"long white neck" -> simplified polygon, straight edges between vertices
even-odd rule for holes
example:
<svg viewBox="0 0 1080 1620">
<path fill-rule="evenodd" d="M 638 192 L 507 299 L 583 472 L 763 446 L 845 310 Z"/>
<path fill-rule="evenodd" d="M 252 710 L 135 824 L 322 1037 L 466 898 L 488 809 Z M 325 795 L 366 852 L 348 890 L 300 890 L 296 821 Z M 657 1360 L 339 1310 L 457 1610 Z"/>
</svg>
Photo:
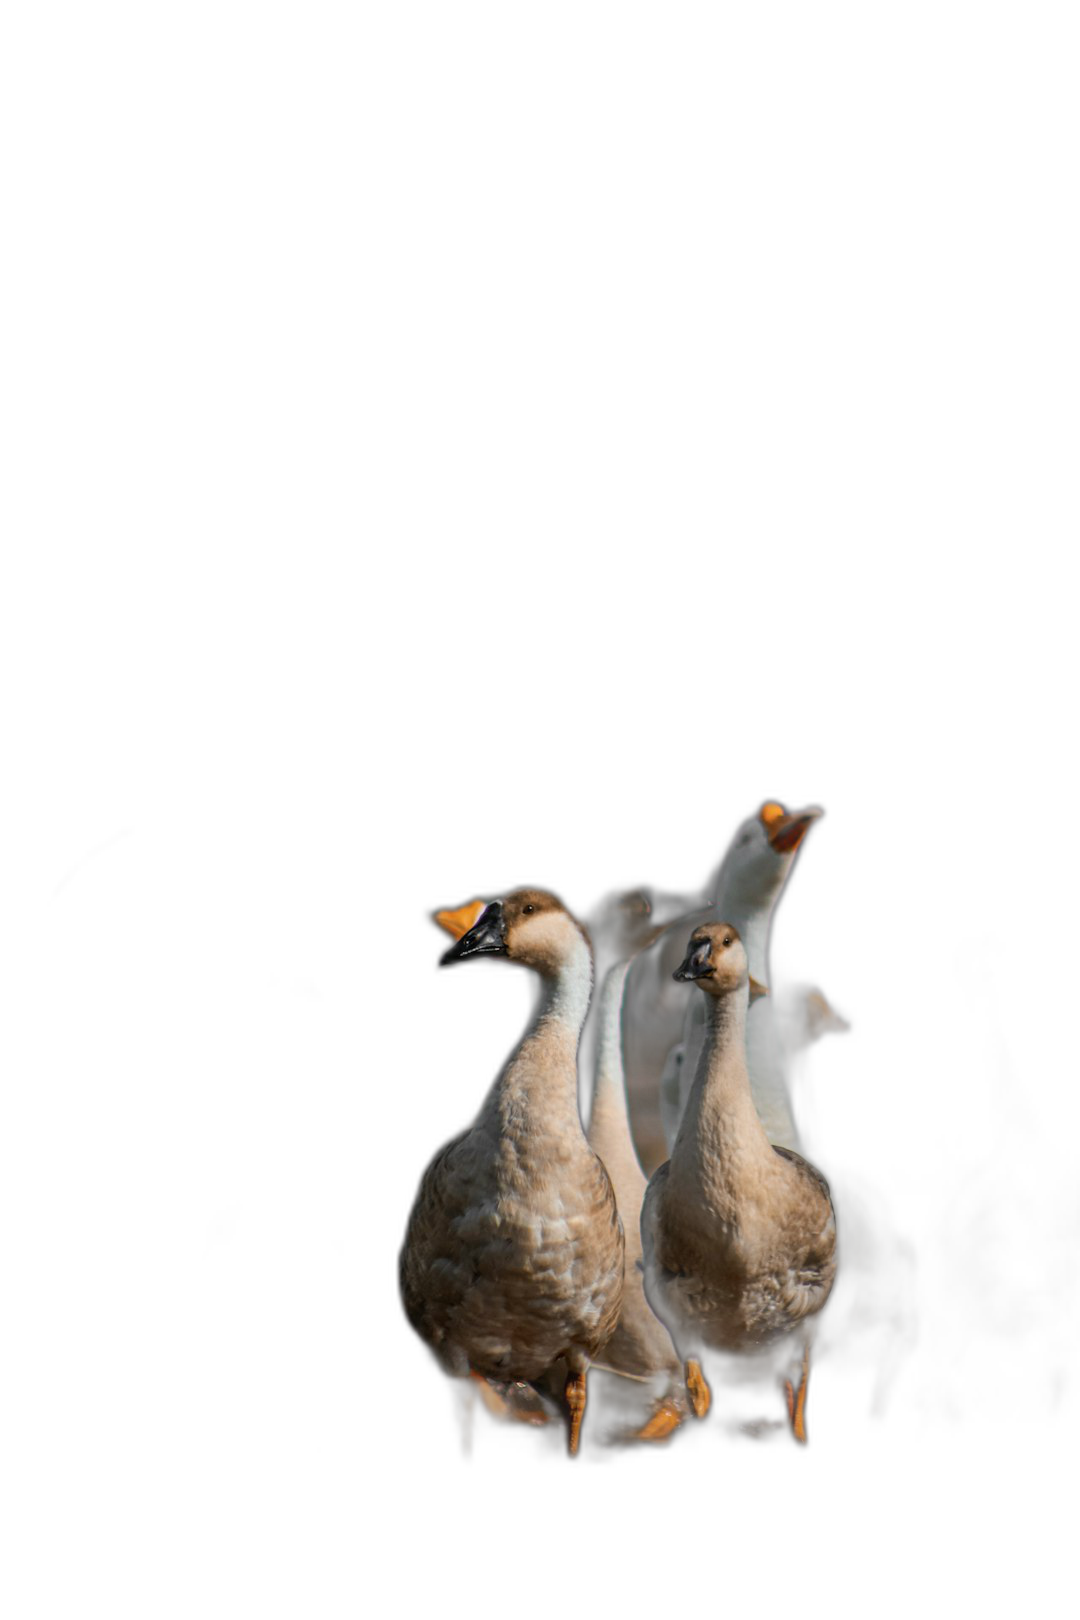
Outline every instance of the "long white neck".
<svg viewBox="0 0 1080 1620">
<path fill-rule="evenodd" d="M 545 1117 L 553 1130 L 581 1128 L 577 1088 L 577 1049 L 589 1003 L 592 980 L 592 959 L 584 938 L 579 936 L 579 942 L 571 946 L 553 974 L 544 976 L 541 996 L 534 1018 L 491 1089 L 480 1116 L 497 1114 L 503 1134 Z"/>
<path fill-rule="evenodd" d="M 746 1062 L 745 1041 L 748 989 L 745 985 L 735 992 L 721 996 L 703 995 L 707 1003 L 705 1041 L 686 1108 L 671 1155 L 671 1175 L 680 1180 L 687 1178 L 701 1188 L 714 1190 L 729 1183 L 742 1170 L 747 1160 L 772 1151 L 755 1109 Z"/>
<path fill-rule="evenodd" d="M 612 1160 L 625 1160 L 629 1154 L 641 1174 L 641 1168 L 630 1131 L 630 1109 L 627 1102 L 627 1076 L 622 1059 L 622 1006 L 631 962 L 611 962 L 601 968 L 581 1038 L 581 1112 L 589 1142 L 613 1174 Z"/>
<path fill-rule="evenodd" d="M 804 1152 L 792 1104 L 792 1095 L 785 1079 L 770 997 L 764 996 L 750 1008 L 750 1016 L 746 1021 L 746 1067 L 750 1073 L 750 1087 L 767 1136 L 771 1142 L 779 1142 L 780 1147 L 793 1147 L 797 1153 Z"/>
<path fill-rule="evenodd" d="M 774 910 L 784 886 L 783 878 L 772 891 L 753 899 L 738 895 L 738 884 L 724 881 L 722 872 L 715 893 L 716 916 L 733 925 L 741 937 L 748 959 L 750 973 L 763 983 L 768 984 L 768 967 L 769 941 Z"/>
</svg>

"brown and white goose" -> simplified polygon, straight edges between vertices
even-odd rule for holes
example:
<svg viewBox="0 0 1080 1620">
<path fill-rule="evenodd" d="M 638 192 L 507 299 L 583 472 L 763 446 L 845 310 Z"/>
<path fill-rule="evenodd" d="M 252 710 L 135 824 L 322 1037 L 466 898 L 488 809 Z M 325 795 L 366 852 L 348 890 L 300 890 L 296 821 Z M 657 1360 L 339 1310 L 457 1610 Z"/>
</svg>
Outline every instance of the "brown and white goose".
<svg viewBox="0 0 1080 1620">
<path fill-rule="evenodd" d="M 745 1351 L 760 1348 L 803 1326 L 826 1303 L 836 1272 L 836 1226 L 828 1185 L 819 1172 L 793 1150 L 770 1143 L 752 1097 L 746 1061 L 746 1020 L 752 987 L 746 950 L 734 926 L 719 922 L 696 927 L 676 978 L 695 982 L 706 998 L 705 1043 L 671 1157 L 650 1179 L 641 1214 L 646 1295 L 669 1328 L 686 1366 L 687 1385 L 696 1415 L 704 1416 L 711 1400 L 700 1361 L 702 1347 Z M 799 1391 L 788 1384 L 788 1411 L 795 1437 L 804 1442 L 809 1343 L 806 1333 Z"/>
<path fill-rule="evenodd" d="M 536 1381 L 561 1359 L 568 1369 L 565 1387 L 571 1454 L 576 1454 L 585 1407 L 587 1364 L 602 1351 L 616 1327 L 623 1293 L 624 1239 L 610 1177 L 582 1131 L 577 1092 L 577 1047 L 591 992 L 592 963 L 589 945 L 579 924 L 552 894 L 523 888 L 489 904 L 474 925 L 442 957 L 444 964 L 491 953 L 519 963 L 539 974 L 543 991 L 535 1017 L 490 1090 L 474 1124 L 440 1151 L 425 1173 L 409 1221 L 399 1267 L 406 1316 L 449 1373 L 506 1381 Z"/>
</svg>

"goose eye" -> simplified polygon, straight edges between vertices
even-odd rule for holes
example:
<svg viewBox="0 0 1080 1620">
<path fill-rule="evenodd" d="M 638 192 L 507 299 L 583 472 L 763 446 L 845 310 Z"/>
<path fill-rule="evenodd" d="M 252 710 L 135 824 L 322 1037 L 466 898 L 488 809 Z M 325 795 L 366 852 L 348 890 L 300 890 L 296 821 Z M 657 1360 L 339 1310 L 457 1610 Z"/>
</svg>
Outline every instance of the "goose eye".
<svg viewBox="0 0 1080 1620">
<path fill-rule="evenodd" d="M 523 913 L 527 915 L 531 914 L 535 911 L 535 907 L 531 902 L 523 907 Z"/>
<path fill-rule="evenodd" d="M 722 942 L 725 947 L 731 945 L 732 939 L 730 935 L 725 935 Z"/>
</svg>

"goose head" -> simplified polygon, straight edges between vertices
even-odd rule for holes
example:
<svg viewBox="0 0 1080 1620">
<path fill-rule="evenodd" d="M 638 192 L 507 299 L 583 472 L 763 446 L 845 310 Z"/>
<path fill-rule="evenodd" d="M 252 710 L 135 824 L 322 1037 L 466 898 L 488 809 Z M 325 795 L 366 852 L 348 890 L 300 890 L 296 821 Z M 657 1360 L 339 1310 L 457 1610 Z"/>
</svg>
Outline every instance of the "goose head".
<svg viewBox="0 0 1080 1620">
<path fill-rule="evenodd" d="M 589 944 L 584 930 L 556 896 L 540 889 L 524 888 L 489 902 L 473 925 L 445 952 L 440 961 L 444 965 L 478 955 L 500 955 L 530 968 L 546 977 L 555 977 L 580 954 L 589 955 Z"/>
<path fill-rule="evenodd" d="M 712 906 L 712 902 L 706 894 L 678 894 L 672 889 L 658 889 L 652 882 L 612 889 L 592 903 L 585 915 L 598 957 L 607 962 L 630 962 L 669 929 L 672 924 Z"/>
<path fill-rule="evenodd" d="M 825 812 L 816 806 L 789 812 L 779 801 L 766 801 L 759 810 L 740 825 L 717 873 L 715 891 L 719 897 L 722 890 L 725 909 L 737 912 L 747 912 L 774 902 L 788 877 L 798 851 L 810 828 Z"/>
<path fill-rule="evenodd" d="M 673 976 L 676 980 L 695 983 L 707 994 L 718 997 L 731 994 L 748 986 L 751 1001 L 768 992 L 750 975 L 747 954 L 739 933 L 733 925 L 721 922 L 704 924 L 695 929 L 690 938 L 685 959 Z"/>
</svg>

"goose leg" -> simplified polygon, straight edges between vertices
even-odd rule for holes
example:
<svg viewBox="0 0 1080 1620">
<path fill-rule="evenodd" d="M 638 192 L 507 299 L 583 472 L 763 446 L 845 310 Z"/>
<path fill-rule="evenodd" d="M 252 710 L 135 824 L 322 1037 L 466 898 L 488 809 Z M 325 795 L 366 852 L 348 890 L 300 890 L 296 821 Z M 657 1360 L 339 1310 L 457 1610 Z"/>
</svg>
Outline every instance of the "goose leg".
<svg viewBox="0 0 1080 1620">
<path fill-rule="evenodd" d="M 704 1418 L 708 1412 L 711 1404 L 711 1392 L 702 1370 L 700 1362 L 695 1358 L 689 1358 L 686 1363 L 686 1385 L 695 1417 Z"/>
<path fill-rule="evenodd" d="M 585 1368 L 569 1371 L 565 1387 L 565 1397 L 569 1412 L 569 1426 L 568 1449 L 571 1456 L 577 1455 L 581 1426 L 586 1404 L 586 1375 Z"/>
<path fill-rule="evenodd" d="M 785 1380 L 785 1390 L 789 1420 L 795 1440 L 803 1445 L 807 1443 L 805 1416 L 809 1370 L 809 1343 L 804 1348 L 800 1380 L 797 1391 L 790 1380 Z"/>
<path fill-rule="evenodd" d="M 642 1428 L 632 1437 L 637 1440 L 654 1441 L 667 1439 L 684 1420 L 686 1416 L 686 1406 L 674 1392 L 661 1397 L 654 1405 L 650 1416 Z"/>
<path fill-rule="evenodd" d="M 485 1376 L 470 1368 L 469 1377 L 476 1382 L 483 1405 L 494 1416 L 503 1419 L 510 1417 L 509 1405 L 502 1393 Z"/>
<path fill-rule="evenodd" d="M 527 1426 L 538 1427 L 547 1422 L 557 1422 L 557 1418 L 551 1413 L 527 1406 L 513 1406 L 500 1395 L 499 1390 L 492 1390 L 491 1383 L 478 1372 L 470 1372 L 470 1382 L 476 1392 L 476 1396 L 489 1417 L 494 1417 L 495 1422 L 522 1422 Z"/>
<path fill-rule="evenodd" d="M 473 1417 L 477 1406 L 495 1422 L 519 1422 L 536 1426 L 555 1421 L 544 1411 L 522 1411 L 507 1405 L 497 1389 L 493 1391 L 483 1372 L 469 1372 L 464 1376 L 449 1380 L 457 1390 L 461 1406 L 461 1449 L 466 1457 L 473 1455 Z"/>
</svg>

